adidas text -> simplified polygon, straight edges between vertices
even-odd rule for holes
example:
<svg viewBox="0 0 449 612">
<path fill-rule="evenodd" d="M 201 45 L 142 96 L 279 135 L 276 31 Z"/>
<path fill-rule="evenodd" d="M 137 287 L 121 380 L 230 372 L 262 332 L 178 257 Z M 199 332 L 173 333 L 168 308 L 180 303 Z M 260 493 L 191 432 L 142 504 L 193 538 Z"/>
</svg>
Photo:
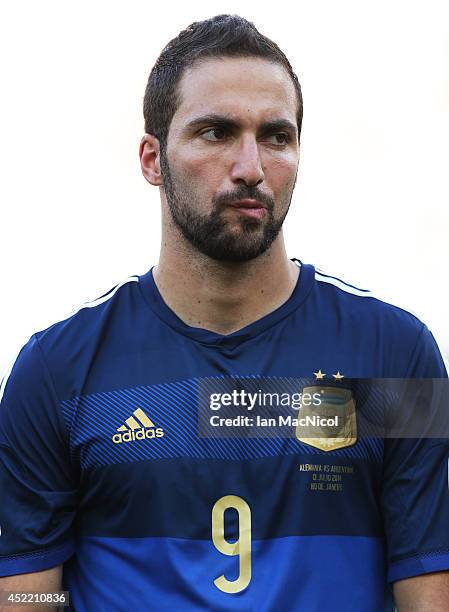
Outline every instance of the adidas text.
<svg viewBox="0 0 449 612">
<path fill-rule="evenodd" d="M 142 428 L 134 430 L 130 430 L 122 434 L 121 433 L 117 433 L 112 436 L 112 441 L 116 444 L 120 444 L 126 442 L 131 442 L 137 440 L 149 439 L 154 438 L 158 438 L 164 436 L 164 432 L 162 428 Z"/>
</svg>

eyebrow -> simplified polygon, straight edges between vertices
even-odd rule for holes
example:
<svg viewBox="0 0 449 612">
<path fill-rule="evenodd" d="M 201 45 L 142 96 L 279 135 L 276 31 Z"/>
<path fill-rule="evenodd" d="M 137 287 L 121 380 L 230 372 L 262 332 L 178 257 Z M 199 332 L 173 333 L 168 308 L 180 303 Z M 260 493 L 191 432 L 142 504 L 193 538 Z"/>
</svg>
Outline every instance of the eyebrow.
<svg viewBox="0 0 449 612">
<path fill-rule="evenodd" d="M 241 127 L 241 123 L 228 116 L 217 114 L 208 114 L 193 119 L 186 124 L 184 130 L 191 130 L 206 124 L 211 124 L 218 125 L 223 128 L 232 129 L 237 129 Z M 279 130 L 287 130 L 296 135 L 297 133 L 297 127 L 291 121 L 282 118 L 264 122 L 259 125 L 259 130 L 263 132 L 269 132 Z"/>
</svg>

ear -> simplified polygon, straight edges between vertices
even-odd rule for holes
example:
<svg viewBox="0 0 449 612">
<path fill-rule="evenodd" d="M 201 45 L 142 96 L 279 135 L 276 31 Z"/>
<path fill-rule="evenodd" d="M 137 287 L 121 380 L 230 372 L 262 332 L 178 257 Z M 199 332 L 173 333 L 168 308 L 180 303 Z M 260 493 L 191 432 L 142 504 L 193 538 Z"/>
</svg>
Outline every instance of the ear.
<svg viewBox="0 0 449 612">
<path fill-rule="evenodd" d="M 152 134 L 145 133 L 140 143 L 139 152 L 142 174 L 149 183 L 155 186 L 159 186 L 163 185 L 160 164 L 160 147 L 158 139 Z"/>
</svg>

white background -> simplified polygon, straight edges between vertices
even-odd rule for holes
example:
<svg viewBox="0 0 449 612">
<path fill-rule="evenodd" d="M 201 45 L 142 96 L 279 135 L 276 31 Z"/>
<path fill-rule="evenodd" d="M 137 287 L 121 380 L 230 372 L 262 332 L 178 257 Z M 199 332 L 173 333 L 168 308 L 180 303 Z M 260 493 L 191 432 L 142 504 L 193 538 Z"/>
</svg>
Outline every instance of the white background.
<svg viewBox="0 0 449 612">
<path fill-rule="evenodd" d="M 157 263 L 160 237 L 159 193 L 142 178 L 137 151 L 143 131 L 142 101 L 148 73 L 164 45 L 191 22 L 222 13 L 237 13 L 254 22 L 260 31 L 277 42 L 288 56 L 302 84 L 305 108 L 299 177 L 285 229 L 288 256 L 302 259 L 361 287 L 368 288 L 417 313 L 428 324 L 449 356 L 449 324 L 446 310 L 449 212 L 449 4 L 445 1 L 387 1 L 333 0 L 260 3 L 250 2 L 192 2 L 180 7 L 172 2 L 128 1 L 124 2 L 39 0 L 17 1 L 3 5 L 0 30 L 1 75 L 1 221 L 0 372 L 5 370 L 16 350 L 35 332 L 61 319 L 86 300 L 94 299 L 128 276 L 143 273 Z"/>
</svg>

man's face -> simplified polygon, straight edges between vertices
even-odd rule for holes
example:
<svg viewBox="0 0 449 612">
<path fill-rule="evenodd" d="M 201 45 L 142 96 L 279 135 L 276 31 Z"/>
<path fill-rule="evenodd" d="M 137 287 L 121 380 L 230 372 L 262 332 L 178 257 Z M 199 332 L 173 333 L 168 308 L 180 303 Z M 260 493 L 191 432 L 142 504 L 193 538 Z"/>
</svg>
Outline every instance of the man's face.
<svg viewBox="0 0 449 612">
<path fill-rule="evenodd" d="M 296 121 L 297 99 L 292 81 L 283 67 L 259 58 L 214 58 L 199 62 L 185 71 L 179 85 L 181 103 L 172 120 L 169 131 L 166 154 L 161 153 L 161 169 L 165 195 L 173 221 L 196 249 L 212 258 L 222 261 L 247 261 L 258 256 L 268 249 L 278 235 L 289 207 L 295 182 L 299 157 L 299 147 Z M 243 199 L 253 200 L 238 206 L 234 202 Z"/>
</svg>

